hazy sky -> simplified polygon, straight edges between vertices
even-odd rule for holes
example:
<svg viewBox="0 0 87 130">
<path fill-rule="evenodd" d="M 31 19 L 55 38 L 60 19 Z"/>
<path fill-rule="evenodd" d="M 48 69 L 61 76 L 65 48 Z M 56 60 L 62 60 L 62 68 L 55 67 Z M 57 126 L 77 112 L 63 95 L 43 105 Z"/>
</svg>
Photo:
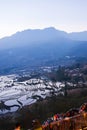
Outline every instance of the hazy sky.
<svg viewBox="0 0 87 130">
<path fill-rule="evenodd" d="M 10 35 L 18 31 L 35 28 L 43 28 L 51 26 L 53 26 L 58 29 L 63 30 L 68 32 L 79 31 L 87 30 L 87 0 L 0 0 L 0 37 L 2 37 Z"/>
</svg>

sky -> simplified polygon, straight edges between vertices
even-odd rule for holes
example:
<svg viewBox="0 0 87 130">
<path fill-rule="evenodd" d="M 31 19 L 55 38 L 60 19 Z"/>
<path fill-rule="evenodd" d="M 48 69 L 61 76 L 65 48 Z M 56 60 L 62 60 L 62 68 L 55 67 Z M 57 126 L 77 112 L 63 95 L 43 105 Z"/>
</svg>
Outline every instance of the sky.
<svg viewBox="0 0 87 130">
<path fill-rule="evenodd" d="M 14 34 L 15 32 L 24 30 L 29 29 L 42 29 L 48 27 L 55 27 L 56 29 L 63 30 L 67 32 L 75 32 L 86 31 L 87 29 L 87 0 L 0 0 L 0 38 Z"/>
</svg>

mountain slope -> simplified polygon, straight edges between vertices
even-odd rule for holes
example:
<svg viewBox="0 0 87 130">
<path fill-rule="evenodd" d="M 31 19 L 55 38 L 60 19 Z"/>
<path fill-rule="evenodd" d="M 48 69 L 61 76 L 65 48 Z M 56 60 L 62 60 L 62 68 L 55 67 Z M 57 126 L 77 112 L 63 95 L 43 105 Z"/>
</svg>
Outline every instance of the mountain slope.
<svg viewBox="0 0 87 130">
<path fill-rule="evenodd" d="M 73 33 L 69 33 L 68 35 L 70 36 L 68 37 L 74 40 L 81 41 L 87 41 L 87 31 L 83 31 L 85 32 L 80 32 L 74 33 L 76 32 Z"/>
<path fill-rule="evenodd" d="M 58 59 L 59 59 L 66 56 L 66 55 L 77 56 L 86 56 L 87 54 L 87 42 L 81 41 L 76 41 L 72 39 L 71 39 L 69 34 L 65 32 L 57 30 L 56 29 L 51 27 L 52 28 L 47 28 L 42 30 L 38 29 L 34 30 L 26 30 L 21 32 L 17 32 L 17 33 L 9 37 L 6 37 L 2 39 L 0 39 L 0 72 L 10 72 L 8 71 L 13 70 L 15 71 L 32 67 L 44 66 L 48 65 L 49 67 L 50 63 L 52 66 L 56 60 L 57 66 L 58 64 Z"/>
<path fill-rule="evenodd" d="M 62 40 L 58 41 L 58 40 L 53 41 L 55 40 L 52 41 L 37 43 L 31 46 L 28 46 L 28 45 L 24 47 L 21 46 L 21 47 L 14 48 L 2 51 L 0 51 L 0 70 L 7 68 L 17 68 L 15 69 L 19 68 L 22 69 L 20 68 L 25 68 L 29 67 L 38 66 L 49 65 L 49 62 L 54 61 L 59 58 L 65 56 L 68 52 L 73 46 L 72 42 L 67 40 Z M 55 63 L 51 63 L 51 65 L 53 64 Z M 71 43 L 72 45 L 70 45 Z"/>
<path fill-rule="evenodd" d="M 46 42 L 51 41 L 56 39 L 60 40 L 59 39 L 66 37 L 67 33 L 62 31 L 59 31 L 54 28 L 50 27 L 52 28 L 47 28 L 42 30 L 38 29 L 32 30 L 26 30 L 21 32 L 17 32 L 17 33 L 9 37 L 2 38 L 0 41 L 0 49 L 7 49 L 16 47 L 20 47 L 23 46 L 36 44 L 38 41 L 38 43 L 42 42 Z"/>
</svg>

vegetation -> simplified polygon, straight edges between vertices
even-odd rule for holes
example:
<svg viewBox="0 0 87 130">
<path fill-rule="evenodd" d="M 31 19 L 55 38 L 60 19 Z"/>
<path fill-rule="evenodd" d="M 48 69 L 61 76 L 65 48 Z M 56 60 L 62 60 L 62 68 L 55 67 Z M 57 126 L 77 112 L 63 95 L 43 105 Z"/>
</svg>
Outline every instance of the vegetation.
<svg viewBox="0 0 87 130">
<path fill-rule="evenodd" d="M 87 97 L 86 92 L 87 94 L 87 89 L 81 89 L 77 88 L 79 89 L 73 91 L 72 94 L 68 90 L 68 95 L 65 99 L 65 97 L 60 95 L 61 96 L 54 96 L 50 98 L 48 98 L 42 101 L 38 101 L 38 102 L 30 106 L 26 106 L 21 109 L 15 113 L 13 114 L 8 114 L 4 116 L 0 117 L 0 128 L 4 130 L 9 130 L 13 129 L 16 122 L 20 122 L 21 123 L 23 128 L 27 129 L 32 127 L 32 120 L 37 118 L 42 122 L 48 118 L 48 117 L 52 117 L 54 114 L 59 113 L 64 113 L 70 109 L 71 108 L 78 108 L 85 102 L 87 102 Z M 79 90 L 79 94 L 78 92 Z"/>
<path fill-rule="evenodd" d="M 0 117 L 0 128 L 3 130 L 10 130 L 14 129 L 15 124 L 16 122 L 20 122 L 21 123 L 23 128 L 27 129 L 32 127 L 32 120 L 38 118 L 41 122 L 41 123 L 47 119 L 48 117 L 52 117 L 54 114 L 59 113 L 64 113 L 70 109 L 71 108 L 78 108 L 85 102 L 87 102 L 87 86 L 86 82 L 87 78 L 87 65 L 82 65 L 76 64 L 76 65 L 69 67 L 59 67 L 57 71 L 54 71 L 48 74 L 48 78 L 52 80 L 54 83 L 55 86 L 55 82 L 60 81 L 64 83 L 65 83 L 65 87 L 61 90 L 64 92 L 64 96 L 62 95 L 61 94 L 56 96 L 57 95 L 52 94 L 52 96 L 47 98 L 43 100 L 41 99 L 39 100 L 35 103 L 29 106 L 26 106 L 18 110 L 17 112 L 13 113 L 9 113 L 4 115 Z M 71 83 L 74 85 L 72 86 L 71 86 L 67 83 Z M 22 79 L 18 79 L 21 80 L 25 80 L 23 77 Z M 3 109 L 3 103 L 1 103 L 2 107 Z"/>
</svg>

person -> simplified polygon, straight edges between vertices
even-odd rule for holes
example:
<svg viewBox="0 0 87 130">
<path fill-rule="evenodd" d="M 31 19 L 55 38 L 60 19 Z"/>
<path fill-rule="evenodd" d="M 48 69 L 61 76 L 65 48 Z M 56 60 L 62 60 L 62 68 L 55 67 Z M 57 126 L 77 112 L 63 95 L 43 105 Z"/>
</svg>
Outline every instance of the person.
<svg viewBox="0 0 87 130">
<path fill-rule="evenodd" d="M 21 126 L 20 123 L 16 123 L 15 128 L 14 130 L 21 130 Z"/>
<path fill-rule="evenodd" d="M 42 130 L 42 126 L 39 121 L 40 120 L 35 119 L 37 120 L 33 120 L 33 130 Z"/>
</svg>

